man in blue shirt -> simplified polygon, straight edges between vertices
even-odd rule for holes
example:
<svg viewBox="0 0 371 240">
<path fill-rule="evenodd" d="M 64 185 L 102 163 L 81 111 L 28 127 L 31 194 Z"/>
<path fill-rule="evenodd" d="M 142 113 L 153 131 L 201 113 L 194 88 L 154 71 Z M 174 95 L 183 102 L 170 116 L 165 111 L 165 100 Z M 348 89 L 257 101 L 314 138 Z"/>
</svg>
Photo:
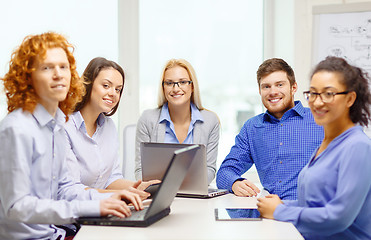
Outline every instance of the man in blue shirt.
<svg viewBox="0 0 371 240">
<path fill-rule="evenodd" d="M 260 65 L 257 74 L 257 79 L 262 102 L 267 111 L 246 121 L 240 132 L 236 137 L 235 144 L 221 165 L 218 171 L 216 180 L 218 188 L 228 189 L 238 196 L 255 196 L 261 191 L 253 183 L 241 176 L 255 164 L 262 185 L 269 193 L 276 194 L 282 199 L 297 199 L 297 180 L 299 172 L 307 163 L 311 155 L 321 142 L 324 136 L 323 129 L 315 123 L 309 108 L 304 108 L 300 101 L 294 101 L 294 95 L 298 88 L 292 68 L 282 59 L 274 58 L 265 61 Z"/>
</svg>

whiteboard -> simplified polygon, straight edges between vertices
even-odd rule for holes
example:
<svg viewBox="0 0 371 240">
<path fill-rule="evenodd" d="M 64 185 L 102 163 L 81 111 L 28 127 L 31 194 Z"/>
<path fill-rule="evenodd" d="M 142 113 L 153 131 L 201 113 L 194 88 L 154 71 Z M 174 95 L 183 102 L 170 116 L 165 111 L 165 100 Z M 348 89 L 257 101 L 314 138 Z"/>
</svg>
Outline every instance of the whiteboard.
<svg viewBox="0 0 371 240">
<path fill-rule="evenodd" d="M 362 68 L 371 78 L 371 3 L 362 3 L 360 4 L 349 4 L 337 5 L 317 6 L 313 8 L 313 32 L 312 65 L 314 66 L 328 56 L 335 56 L 345 58 L 349 64 Z M 368 136 L 371 137 L 371 126 L 364 130 Z"/>
<path fill-rule="evenodd" d="M 313 65 L 324 59 L 329 55 L 334 56 L 341 57 L 347 60 L 349 64 L 357 66 L 368 72 L 371 76 L 371 11 L 366 12 L 348 13 L 326 14 L 319 14 L 315 16 L 316 29 L 313 52 Z"/>
</svg>

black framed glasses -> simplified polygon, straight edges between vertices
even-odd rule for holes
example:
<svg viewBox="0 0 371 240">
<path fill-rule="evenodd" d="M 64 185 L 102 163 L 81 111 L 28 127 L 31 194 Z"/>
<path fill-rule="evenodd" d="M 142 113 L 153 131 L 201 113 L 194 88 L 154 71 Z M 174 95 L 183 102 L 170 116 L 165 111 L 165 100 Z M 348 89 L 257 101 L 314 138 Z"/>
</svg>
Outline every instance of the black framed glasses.
<svg viewBox="0 0 371 240">
<path fill-rule="evenodd" d="M 183 80 L 181 81 L 176 82 L 172 81 L 163 81 L 163 83 L 162 83 L 164 87 L 169 87 L 167 88 L 175 87 L 175 85 L 176 85 L 181 88 L 183 88 L 191 84 L 193 82 L 189 80 Z"/>
<path fill-rule="evenodd" d="M 310 91 L 306 91 L 304 92 L 303 92 L 305 99 L 309 102 L 313 102 L 316 100 L 317 96 L 319 96 L 323 103 L 330 103 L 334 100 L 334 96 L 337 95 L 341 95 L 350 93 L 348 92 L 350 91 L 337 92 L 337 93 L 329 91 L 324 92 L 320 93 Z"/>
</svg>

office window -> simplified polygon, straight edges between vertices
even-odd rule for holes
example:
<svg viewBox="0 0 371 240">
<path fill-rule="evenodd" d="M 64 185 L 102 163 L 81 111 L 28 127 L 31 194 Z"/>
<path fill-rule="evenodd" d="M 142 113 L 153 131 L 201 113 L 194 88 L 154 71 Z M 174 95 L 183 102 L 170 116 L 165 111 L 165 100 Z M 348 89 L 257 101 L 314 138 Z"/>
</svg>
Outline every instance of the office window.
<svg viewBox="0 0 371 240">
<path fill-rule="evenodd" d="M 157 107 L 157 101 L 158 85 L 162 68 L 166 61 L 172 58 L 183 58 L 190 62 L 195 69 L 199 81 L 202 102 L 204 107 L 217 113 L 221 122 L 221 134 L 219 146 L 218 167 L 228 153 L 236 135 L 247 119 L 263 111 L 256 81 L 256 71 L 263 58 L 263 1 L 247 0 L 190 0 L 186 1 L 178 0 L 141 0 L 139 4 L 139 44 L 140 60 L 139 64 L 140 86 L 140 111 Z"/>
<path fill-rule="evenodd" d="M 30 34 L 37 34 L 48 31 L 52 31 L 64 34 L 75 47 L 75 55 L 78 73 L 81 75 L 90 60 L 95 57 L 102 56 L 114 61 L 118 61 L 118 43 L 117 0 L 105 0 L 103 5 L 101 0 L 65 0 L 61 2 L 57 1 L 41 0 L 14 0 L 12 1 L 1 1 L 0 6 L 1 12 L 0 16 L 1 30 L 0 69 L 0 76 L 4 76 L 8 69 L 8 65 L 12 51 L 20 44 L 24 37 Z M 1 82 L 0 87 L 0 120 L 7 114 L 6 103 L 6 98 L 3 89 L 3 85 Z M 113 116 L 117 123 L 118 114 L 116 114 Z"/>
</svg>

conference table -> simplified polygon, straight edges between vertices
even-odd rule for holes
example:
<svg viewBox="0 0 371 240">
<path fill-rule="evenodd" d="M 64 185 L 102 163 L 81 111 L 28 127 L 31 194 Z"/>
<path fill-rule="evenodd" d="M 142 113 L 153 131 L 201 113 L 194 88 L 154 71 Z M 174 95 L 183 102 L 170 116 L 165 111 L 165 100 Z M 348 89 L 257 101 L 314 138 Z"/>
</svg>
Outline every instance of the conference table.
<svg viewBox="0 0 371 240">
<path fill-rule="evenodd" d="M 145 240 L 158 239 L 231 239 L 252 239 L 256 240 L 261 239 L 282 239 L 286 240 L 295 239 L 303 239 L 303 238 L 293 224 L 289 223 L 266 219 L 259 221 L 215 221 L 214 208 L 256 208 L 257 197 L 239 197 L 232 194 L 225 195 L 209 199 L 202 199 L 184 198 L 176 197 L 172 203 L 170 215 L 145 228 L 137 227 L 88 226 L 86 225 L 82 226 L 74 240 L 131 239 L 141 239 Z"/>
</svg>

